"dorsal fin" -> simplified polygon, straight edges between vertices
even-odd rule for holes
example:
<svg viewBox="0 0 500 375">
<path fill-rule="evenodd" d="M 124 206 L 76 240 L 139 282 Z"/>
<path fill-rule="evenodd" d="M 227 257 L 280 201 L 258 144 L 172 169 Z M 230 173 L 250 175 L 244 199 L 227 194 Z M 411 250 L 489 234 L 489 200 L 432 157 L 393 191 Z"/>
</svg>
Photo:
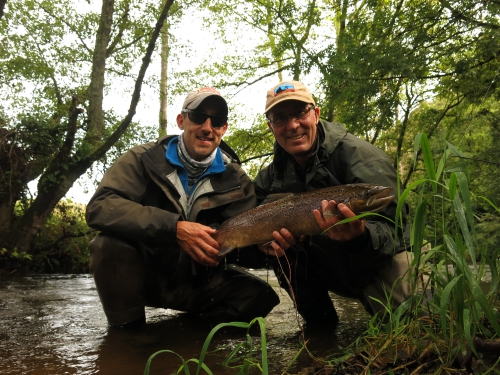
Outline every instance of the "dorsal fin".
<svg viewBox="0 0 500 375">
<path fill-rule="evenodd" d="M 289 197 L 294 195 L 295 194 L 291 193 L 287 192 L 289 193 L 281 193 L 271 194 L 267 196 L 265 200 L 261 203 L 261 206 L 264 205 Z"/>
</svg>

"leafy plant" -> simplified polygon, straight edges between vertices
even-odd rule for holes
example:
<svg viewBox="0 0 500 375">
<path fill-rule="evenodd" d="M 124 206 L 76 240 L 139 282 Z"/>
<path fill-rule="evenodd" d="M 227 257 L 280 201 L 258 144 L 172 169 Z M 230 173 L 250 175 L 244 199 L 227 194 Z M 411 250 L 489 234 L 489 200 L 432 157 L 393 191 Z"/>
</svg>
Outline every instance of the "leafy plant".
<svg viewBox="0 0 500 375">
<path fill-rule="evenodd" d="M 30 272 L 45 273 L 88 273 L 89 255 L 89 243 L 95 234 L 95 231 L 88 227 L 85 220 L 85 206 L 68 200 L 60 201 L 41 230 L 33 240 L 33 249 L 30 253 L 14 251 L 10 254 L 10 258 L 22 264 L 24 268 Z M 18 203 L 16 207 L 16 215 L 20 217 L 26 208 Z M 8 256 L 7 250 L 1 255 Z"/>
<path fill-rule="evenodd" d="M 242 322 L 220 323 L 211 330 L 204 343 L 199 359 L 192 358 L 186 361 L 179 355 L 173 351 L 169 350 L 162 350 L 152 354 L 148 360 L 145 368 L 144 375 L 149 375 L 150 368 L 152 360 L 159 354 L 167 353 L 176 355 L 180 360 L 182 364 L 176 373 L 183 371 L 186 375 L 190 374 L 188 364 L 192 362 L 197 364 L 195 375 L 199 375 L 202 368 L 208 375 L 213 375 L 212 371 L 203 363 L 211 341 L 216 332 L 222 328 L 227 327 L 235 327 L 247 329 L 246 339 L 235 347 L 223 362 L 223 365 L 230 366 L 232 362 L 237 360 L 242 361 L 242 363 L 231 367 L 239 370 L 238 374 L 247 374 L 251 367 L 258 367 L 264 375 L 268 375 L 267 343 L 265 332 L 265 322 L 263 318 L 259 317 L 254 319 L 249 323 Z M 261 338 L 260 349 L 261 357 L 260 362 L 255 356 L 257 352 L 252 339 L 248 331 L 254 323 L 258 323 L 261 331 Z"/>
<path fill-rule="evenodd" d="M 413 192 L 418 195 L 412 231 L 411 244 L 414 256 L 414 272 L 411 276 L 412 296 L 394 311 L 387 309 L 383 318 L 374 317 L 367 331 L 354 344 L 356 356 L 349 357 L 351 362 L 362 362 L 366 373 L 377 371 L 407 371 L 411 369 L 414 374 L 445 371 L 451 367 L 466 368 L 469 373 L 480 367 L 479 371 L 487 371 L 486 365 L 471 360 L 494 350 L 499 345 L 500 327 L 500 314 L 496 306 L 499 288 L 498 249 L 488 252 L 485 246 L 480 246 L 466 171 L 449 164 L 452 155 L 464 156 L 459 149 L 448 143 L 442 155 L 437 161 L 437 168 L 426 134 L 420 134 L 415 141 L 415 163 L 421 150 L 427 178 L 422 178 L 409 185 L 402 194 L 398 209 L 398 216 L 405 199 Z M 481 287 L 481 281 L 489 267 L 491 275 L 491 285 L 485 292 Z M 438 228 L 426 226 L 429 214 L 433 215 L 433 221 Z M 442 234 L 442 242 L 438 242 L 434 234 L 438 229 Z M 429 243 L 426 238 L 434 237 L 434 242 Z M 438 213 L 432 206 L 441 208 Z"/>
</svg>

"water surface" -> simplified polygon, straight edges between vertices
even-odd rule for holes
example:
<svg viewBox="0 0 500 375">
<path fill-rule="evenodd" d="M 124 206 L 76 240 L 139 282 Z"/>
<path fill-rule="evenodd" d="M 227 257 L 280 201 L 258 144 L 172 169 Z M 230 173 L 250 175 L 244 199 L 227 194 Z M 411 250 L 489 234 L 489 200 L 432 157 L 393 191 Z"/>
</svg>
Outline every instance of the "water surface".
<svg viewBox="0 0 500 375">
<path fill-rule="evenodd" d="M 157 351 L 167 349 L 173 351 L 186 360 L 199 357 L 204 341 L 212 327 L 192 316 L 172 310 L 147 308 L 147 325 L 141 328 L 129 330 L 109 329 L 103 312 L 93 280 L 90 275 L 61 275 L 60 276 L 4 277 L 0 278 L 0 373 L 4 375 L 109 374 L 132 375 L 143 374 L 148 357 Z M 292 303 L 284 291 L 280 289 L 272 272 L 261 271 L 251 271 L 270 283 L 280 296 L 281 303 L 266 317 L 269 365 L 270 374 L 281 374 L 290 364 L 301 348 L 302 335 Z M 308 348 L 313 355 L 322 357 L 351 342 L 365 329 L 369 317 L 358 302 L 332 296 L 341 321 L 335 333 L 326 333 L 309 337 Z M 221 363 L 237 344 L 245 340 L 246 329 L 235 329 L 218 332 L 211 343 L 205 362 L 214 374 L 237 374 L 237 370 L 221 366 Z M 175 374 L 182 362 L 175 354 L 161 354 L 153 362 L 150 374 Z M 313 360 L 304 350 L 287 372 L 294 374 L 304 367 L 310 366 Z M 251 330 L 252 341 L 257 344 L 260 340 L 260 331 Z M 193 374 L 196 366 L 191 364 L 190 369 Z M 256 368 L 254 373 L 261 373 Z"/>
</svg>

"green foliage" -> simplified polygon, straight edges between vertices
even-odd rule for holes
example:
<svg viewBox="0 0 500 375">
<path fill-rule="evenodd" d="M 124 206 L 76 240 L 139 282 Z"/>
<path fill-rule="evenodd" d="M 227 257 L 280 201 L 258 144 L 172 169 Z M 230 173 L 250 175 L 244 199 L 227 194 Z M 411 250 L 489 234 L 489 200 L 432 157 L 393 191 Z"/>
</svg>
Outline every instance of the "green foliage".
<svg viewBox="0 0 500 375">
<path fill-rule="evenodd" d="M 100 9 L 95 2 L 81 2 L 70 0 L 46 1 L 9 1 L 4 17 L 0 21 L 0 59 L 2 66 L 0 85 L 5 100 L 0 103 L 0 161 L 1 165 L 0 186 L 0 243 L 13 254 L 14 250 L 33 253 L 37 246 L 33 237 L 54 208 L 58 200 L 66 194 L 76 180 L 83 174 L 115 145 L 109 156 L 117 154 L 145 133 L 123 135 L 131 122 L 132 115 L 122 119 L 125 114 L 117 114 L 118 100 L 108 102 L 108 98 L 118 97 L 122 100 L 133 87 L 135 94 L 130 100 L 129 114 L 135 113 L 145 73 L 154 52 L 154 45 L 171 3 L 159 4 L 153 1 L 105 1 Z M 26 198 L 27 184 L 39 177 L 37 194 L 33 200 Z M 13 214 L 16 202 L 28 207 L 19 221 Z M 135 81 L 137 67 L 142 58 L 141 72 Z M 162 8 L 162 20 L 156 20 Z"/>
<path fill-rule="evenodd" d="M 243 166 L 251 179 L 255 178 L 261 168 L 269 163 L 272 159 L 273 151 L 274 137 L 267 125 L 266 119 L 262 116 L 255 117 L 253 127 L 246 129 L 241 127 L 235 126 L 230 129 L 230 134 L 225 136 L 224 140 L 232 147 L 239 156 Z"/>
<path fill-rule="evenodd" d="M 462 156 L 462 152 L 451 144 L 447 145 L 436 167 L 427 137 L 423 134 L 417 137 L 415 151 L 416 155 L 422 148 L 427 178 L 418 180 L 406 188 L 402 195 L 403 201 L 412 191 L 417 193 L 417 205 L 411 239 L 415 271 L 410 277 L 412 288 L 412 296 L 394 311 L 387 307 L 383 320 L 377 322 L 375 317 L 369 329 L 356 343 L 357 350 L 370 353 L 368 368 L 381 356 L 388 357 L 382 360 L 399 368 L 401 360 L 409 364 L 413 358 L 418 358 L 419 363 L 434 362 L 432 373 L 454 365 L 456 358 L 463 358 L 468 351 L 477 354 L 477 341 L 486 342 L 500 336 L 500 315 L 497 305 L 500 288 L 498 282 L 500 272 L 497 259 L 500 253 L 498 248 L 488 248 L 478 233 L 466 174 L 453 164 L 449 164 L 452 155 Z M 492 280 L 489 290 L 483 290 L 480 285 L 488 269 Z M 428 225 L 428 216 L 432 216 L 435 227 Z M 398 347 L 404 347 L 406 354 L 402 355 Z M 440 239 L 434 237 L 436 232 L 442 233 Z M 425 242 L 433 246 L 421 247 Z M 498 222 L 498 210 L 495 217 Z"/>
<path fill-rule="evenodd" d="M 497 83 L 499 40 L 499 7 L 496 2 L 452 1 L 334 1 L 320 2 L 272 1 L 254 2 L 235 0 L 229 2 L 201 2 L 210 13 L 205 17 L 206 23 L 227 45 L 223 61 L 203 62 L 195 72 L 182 72 L 184 79 L 211 82 L 218 87 L 241 88 L 271 76 L 274 83 L 282 79 L 300 79 L 307 83 L 321 108 L 322 117 L 345 123 L 349 130 L 384 149 L 400 167 L 402 181 L 408 185 L 416 171 L 411 168 L 413 140 L 418 133 L 426 133 L 432 145 L 446 139 L 462 148 L 470 158 L 485 152 L 491 155 L 495 146 L 487 135 L 490 129 L 498 129 L 497 105 L 499 94 Z M 483 189 L 495 189 L 490 182 L 481 183 Z"/>
<path fill-rule="evenodd" d="M 27 266 L 31 272 L 44 273 L 89 273 L 88 267 L 90 259 L 89 250 L 89 243 L 96 233 L 87 226 L 84 215 L 86 210 L 84 205 L 75 203 L 70 200 L 61 200 L 45 224 L 44 228 L 38 233 L 34 240 L 33 249 L 30 261 Z"/>
<path fill-rule="evenodd" d="M 248 323 L 240 322 L 223 323 L 219 324 L 212 329 L 206 339 L 202 348 L 199 359 L 190 359 L 186 361 L 178 354 L 170 350 L 162 350 L 152 354 L 148 360 L 145 368 L 144 375 L 149 375 L 150 368 L 152 360 L 158 355 L 163 353 L 174 354 L 179 358 L 182 364 L 176 372 L 180 374 L 182 370 L 186 375 L 190 374 L 188 365 L 191 361 L 197 365 L 195 374 L 199 375 L 202 368 L 207 374 L 212 375 L 213 373 L 203 362 L 208 350 L 211 340 L 218 330 L 225 327 L 234 327 L 247 329 L 247 333 L 244 341 L 238 344 L 227 357 L 223 362 L 223 365 L 238 370 L 238 374 L 244 375 L 249 373 L 252 367 L 257 367 L 264 375 L 268 374 L 267 345 L 265 332 L 266 332 L 265 322 L 263 318 L 259 317 Z M 250 327 L 257 322 L 261 331 L 260 354 L 260 361 L 256 356 L 258 348 L 254 346 L 252 338 L 249 333 Z M 242 364 L 232 364 L 236 361 Z"/>
</svg>

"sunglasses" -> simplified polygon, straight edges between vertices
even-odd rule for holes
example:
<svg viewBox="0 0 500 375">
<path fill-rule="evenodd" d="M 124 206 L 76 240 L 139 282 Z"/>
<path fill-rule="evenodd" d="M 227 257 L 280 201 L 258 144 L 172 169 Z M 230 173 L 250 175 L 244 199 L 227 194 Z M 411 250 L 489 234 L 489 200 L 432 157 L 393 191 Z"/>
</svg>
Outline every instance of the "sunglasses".
<svg viewBox="0 0 500 375">
<path fill-rule="evenodd" d="M 208 118 L 211 120 L 211 126 L 215 129 L 219 129 L 225 125 L 227 121 L 227 116 L 221 115 L 212 115 L 202 112 L 196 111 L 189 109 L 184 109 L 180 112 L 187 113 L 189 120 L 198 125 L 204 124 Z"/>
<path fill-rule="evenodd" d="M 294 118 L 298 120 L 304 119 L 309 115 L 310 111 L 315 109 L 315 107 L 309 104 L 308 106 L 300 108 L 296 110 L 291 113 L 279 113 L 268 119 L 269 122 L 273 128 L 278 128 L 283 126 L 287 124 L 290 118 Z"/>
</svg>

